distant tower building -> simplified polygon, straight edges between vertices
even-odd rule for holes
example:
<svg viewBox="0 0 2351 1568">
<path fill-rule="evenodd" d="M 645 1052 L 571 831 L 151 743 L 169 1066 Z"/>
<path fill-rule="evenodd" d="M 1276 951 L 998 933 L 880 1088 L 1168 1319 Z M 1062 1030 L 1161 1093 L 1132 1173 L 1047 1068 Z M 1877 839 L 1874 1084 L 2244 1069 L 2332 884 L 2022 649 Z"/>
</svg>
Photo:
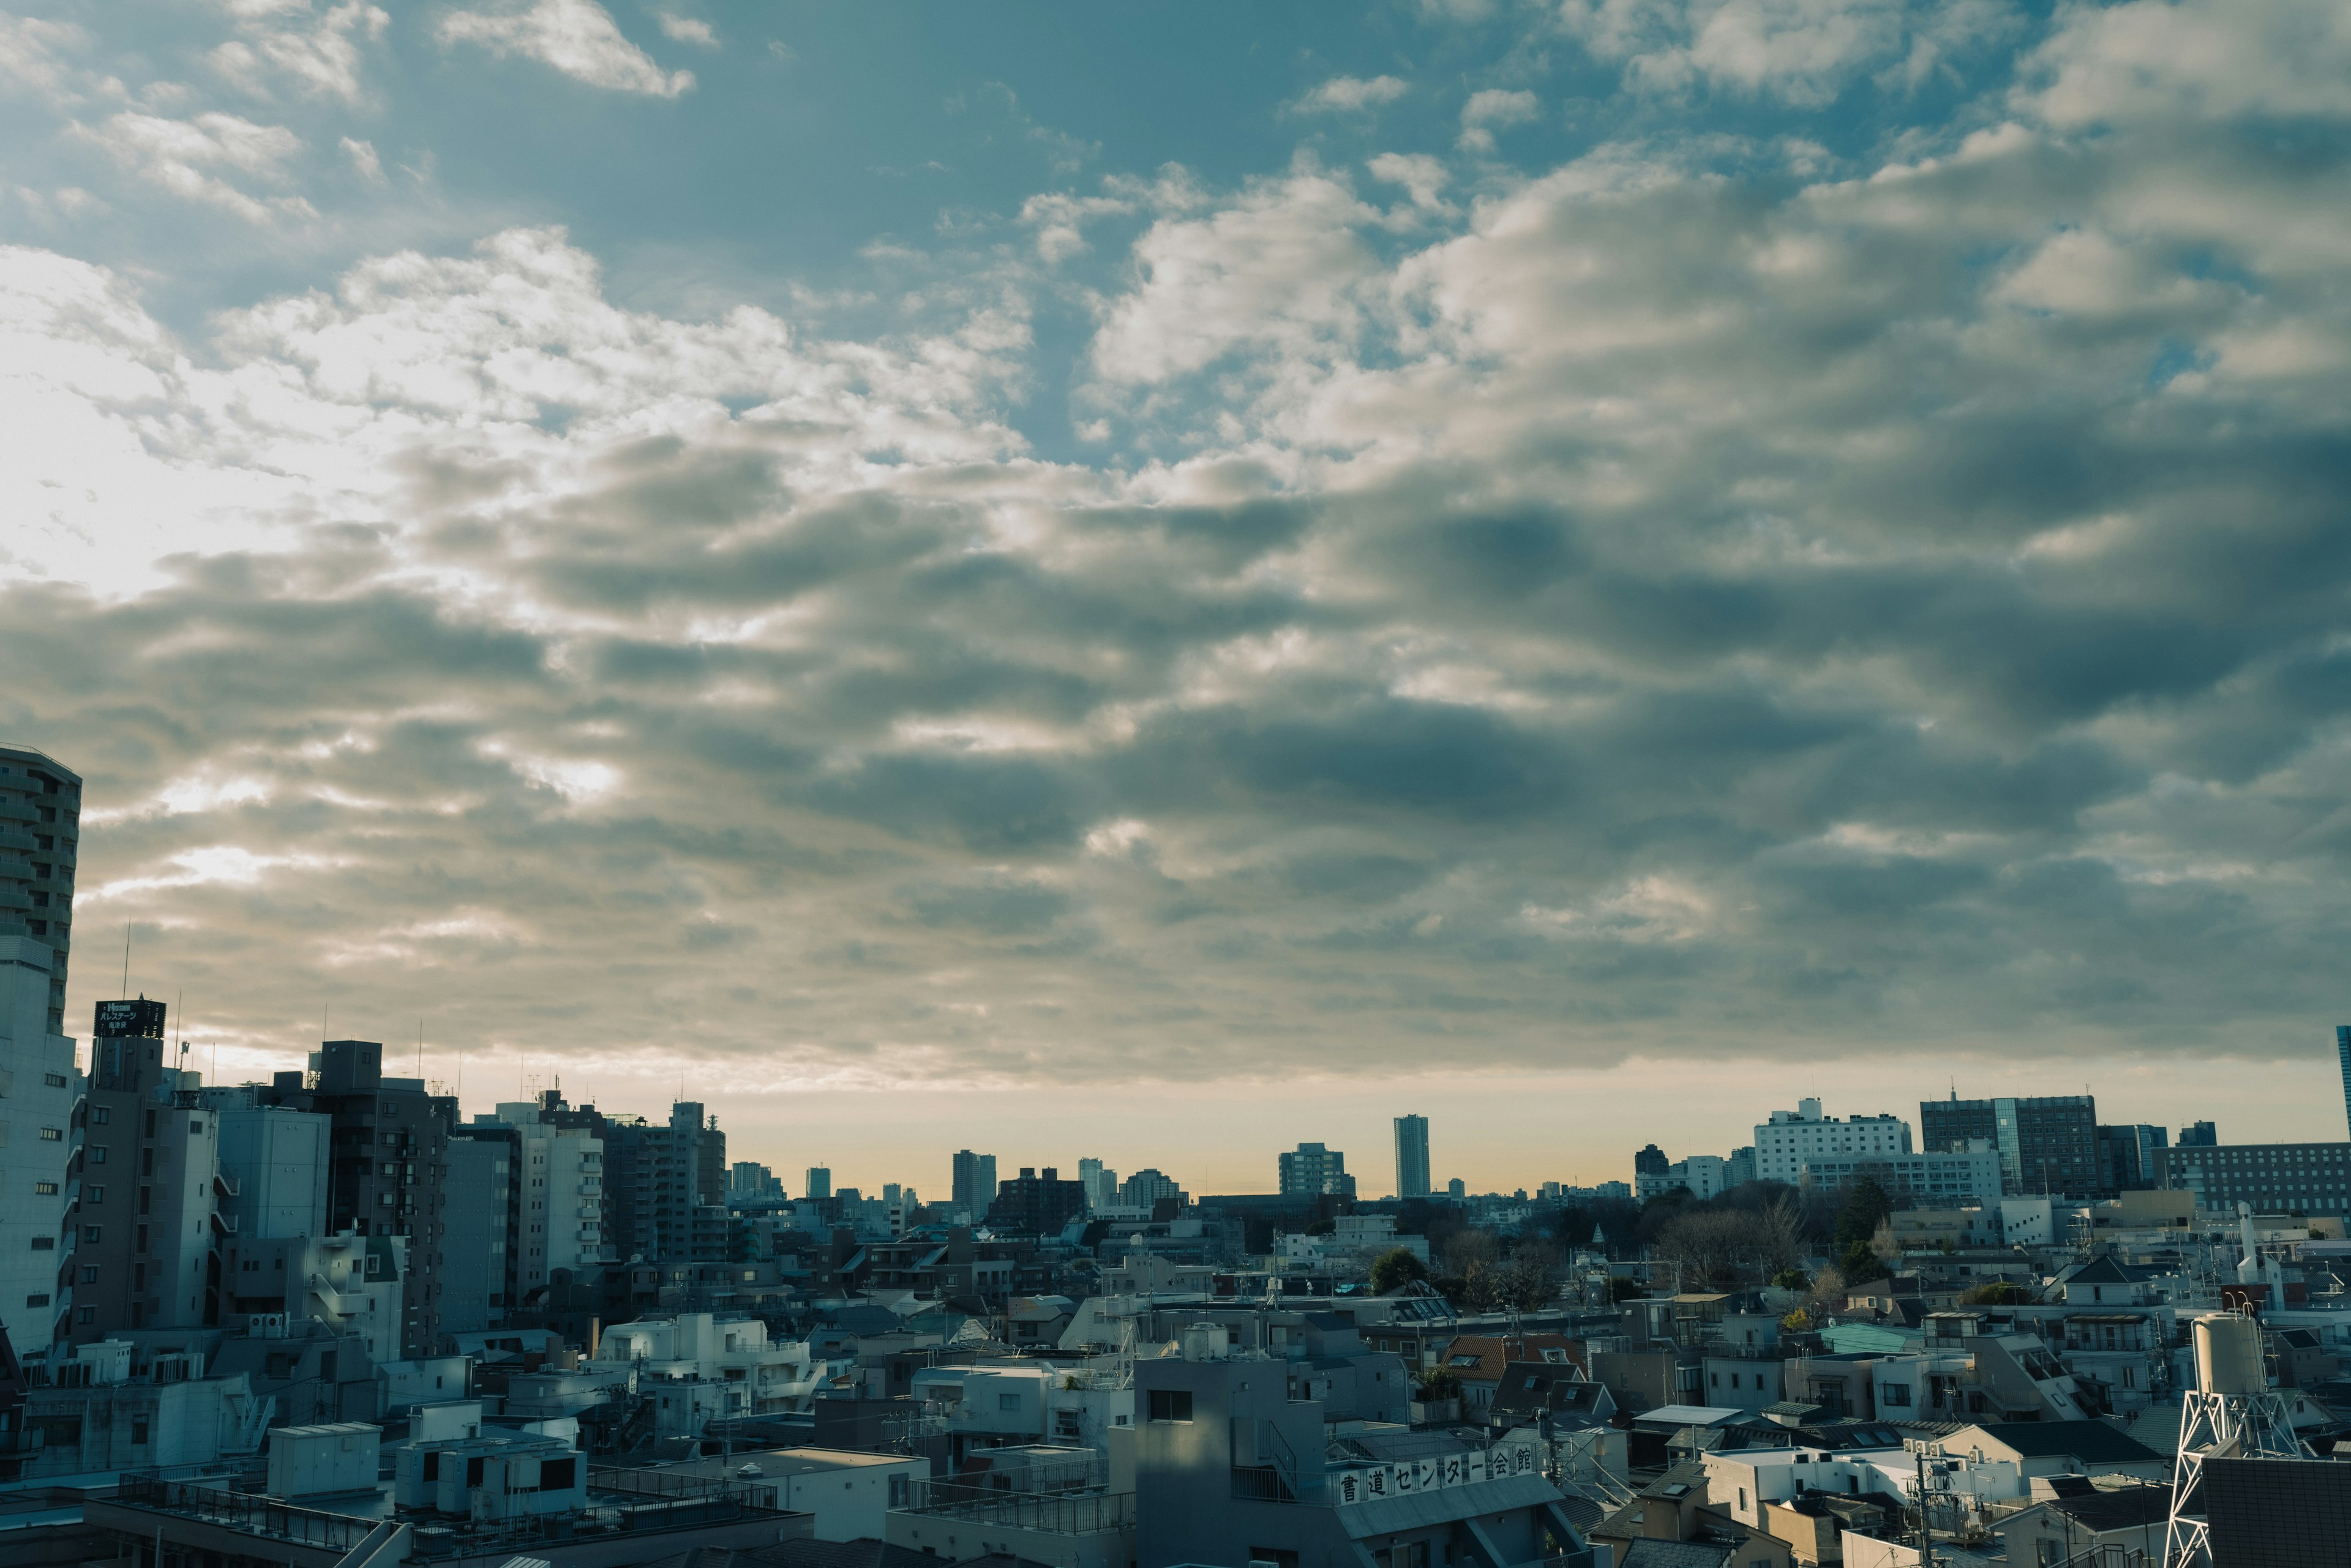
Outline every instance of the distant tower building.
<svg viewBox="0 0 2351 1568">
<path fill-rule="evenodd" d="M 1394 1119 L 1395 1131 L 1397 1197 L 1405 1199 L 1427 1197 L 1431 1189 L 1427 1119 L 1421 1114 L 1408 1114 Z"/>
<path fill-rule="evenodd" d="M 2085 1198 L 2097 1196 L 2101 1187 L 2095 1100 L 2088 1094 L 1959 1101 L 1954 1092 L 1950 1100 L 1921 1102 L 1920 1135 L 1926 1152 L 1963 1151 L 1970 1139 L 1989 1142 L 2001 1159 L 2003 1196 L 2047 1195 Z"/>
<path fill-rule="evenodd" d="M 4 1114 L 13 1132 L 0 1145 L 0 1201 L 5 1203 L 5 1238 L 0 1238 L 0 1319 L 20 1357 L 46 1353 L 73 1300 L 66 1237 L 68 1166 L 83 1136 L 75 1113 L 78 1078 L 75 1042 L 64 1035 L 64 1003 L 80 789 L 78 778 L 37 751 L 0 747 L 0 1073 L 7 1090 Z"/>
<path fill-rule="evenodd" d="M 2347 1125 L 2351 1125 L 2351 1025 L 2339 1025 L 2336 1030 L 2339 1064 L 2344 1083 Z"/>
<path fill-rule="evenodd" d="M 1081 1158 L 1079 1166 L 1080 1180 L 1085 1190 L 1089 1209 L 1099 1209 L 1115 1206 L 1119 1199 L 1119 1183 L 1116 1172 L 1108 1168 L 1099 1158 Z"/>
<path fill-rule="evenodd" d="M 1353 1196 L 1354 1181 L 1345 1172 L 1343 1152 L 1332 1150 L 1319 1143 L 1301 1143 L 1295 1151 L 1281 1153 L 1278 1157 L 1278 1193 L 1284 1197 Z"/>
<path fill-rule="evenodd" d="M 26 969 L 47 971 L 45 1020 L 47 1035 L 65 1035 L 64 1013 L 82 785 L 78 775 L 36 749 L 0 746 L 0 936 L 29 937 L 47 950 L 37 960 L 17 959 Z M 19 1342 L 19 1353 L 47 1343 L 46 1335 L 29 1346 Z M 7 1197 L 12 1207 L 17 1199 L 12 1189 Z"/>
<path fill-rule="evenodd" d="M 1464 1180 L 1457 1177 L 1449 1180 L 1447 1184 L 1447 1196 L 1451 1198 L 1458 1200 L 1466 1198 L 1466 1184 Z"/>
<path fill-rule="evenodd" d="M 805 1177 L 805 1197 L 811 1201 L 823 1201 L 832 1197 L 831 1172 L 828 1166 L 808 1167 Z"/>
<path fill-rule="evenodd" d="M 2180 1129 L 2176 1148 L 2217 1147 L 2217 1127 L 2215 1123 L 2209 1121 L 2199 1121 Z"/>
<path fill-rule="evenodd" d="M 1635 1154 L 1634 1167 L 1636 1177 L 1643 1176 L 1663 1176 L 1667 1173 L 1670 1162 L 1658 1145 L 1652 1144 L 1643 1147 Z"/>
<path fill-rule="evenodd" d="M 975 1222 L 982 1218 L 997 1195 L 996 1157 L 991 1155 L 977 1155 L 967 1148 L 956 1153 L 952 1161 L 951 1207 L 966 1211 Z"/>
</svg>

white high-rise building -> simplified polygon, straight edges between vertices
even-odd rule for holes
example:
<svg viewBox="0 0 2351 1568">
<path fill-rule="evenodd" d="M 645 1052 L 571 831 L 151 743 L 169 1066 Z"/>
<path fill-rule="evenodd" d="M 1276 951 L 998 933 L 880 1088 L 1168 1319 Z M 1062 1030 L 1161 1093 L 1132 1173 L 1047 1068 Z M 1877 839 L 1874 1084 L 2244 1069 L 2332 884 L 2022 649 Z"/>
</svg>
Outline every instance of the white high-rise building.
<svg viewBox="0 0 2351 1568">
<path fill-rule="evenodd" d="M 1097 1158 L 1085 1157 L 1079 1161 L 1080 1179 L 1084 1187 L 1089 1210 L 1098 1210 L 1114 1206 L 1118 1203 L 1120 1184 L 1116 1172 L 1105 1166 L 1104 1162 Z"/>
<path fill-rule="evenodd" d="M 553 1269 L 578 1270 L 598 1261 L 601 1247 L 603 1144 L 585 1128 L 563 1128 L 546 1124 L 536 1102 L 499 1103 L 496 1120 L 517 1131 L 512 1170 L 515 1235 L 509 1269 L 515 1282 L 515 1301 L 528 1302 L 533 1291 L 546 1284 Z"/>
<path fill-rule="evenodd" d="M 1755 1179 L 1796 1184 L 1806 1166 L 1912 1153 L 1911 1129 L 1906 1122 L 1889 1114 L 1837 1118 L 1823 1116 L 1821 1100 L 1810 1098 L 1800 1101 L 1796 1111 L 1773 1111 L 1767 1123 L 1754 1126 Z"/>
<path fill-rule="evenodd" d="M 72 1239 L 65 1231 L 70 1160 L 80 1140 L 72 1120 L 80 1084 L 76 1043 L 63 1033 L 68 944 L 81 800 L 79 777 L 38 751 L 0 746 L 0 1318 L 19 1357 L 45 1354 L 71 1301 L 67 1264 Z"/>
</svg>

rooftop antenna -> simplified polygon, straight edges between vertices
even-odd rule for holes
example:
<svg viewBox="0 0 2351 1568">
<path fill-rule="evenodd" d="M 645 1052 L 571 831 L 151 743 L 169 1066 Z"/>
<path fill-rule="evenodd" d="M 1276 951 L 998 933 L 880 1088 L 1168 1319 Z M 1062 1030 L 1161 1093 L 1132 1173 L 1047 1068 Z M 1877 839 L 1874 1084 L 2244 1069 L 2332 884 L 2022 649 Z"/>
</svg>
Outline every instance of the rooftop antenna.
<svg viewBox="0 0 2351 1568">
<path fill-rule="evenodd" d="M 125 944 L 122 983 L 120 995 L 128 995 L 128 971 L 130 967 L 131 938 L 131 920 L 127 916 L 125 925 Z"/>
<path fill-rule="evenodd" d="M 174 1028 L 178 1056 L 184 1057 L 187 1048 L 184 1040 L 184 1020 L 183 1017 L 184 986 L 177 988 L 174 1005 Z"/>
<path fill-rule="evenodd" d="M 420 1018 L 418 1029 L 417 1064 L 417 1075 L 420 1081 L 423 1079 L 422 1063 L 423 1050 L 423 1026 Z"/>
</svg>

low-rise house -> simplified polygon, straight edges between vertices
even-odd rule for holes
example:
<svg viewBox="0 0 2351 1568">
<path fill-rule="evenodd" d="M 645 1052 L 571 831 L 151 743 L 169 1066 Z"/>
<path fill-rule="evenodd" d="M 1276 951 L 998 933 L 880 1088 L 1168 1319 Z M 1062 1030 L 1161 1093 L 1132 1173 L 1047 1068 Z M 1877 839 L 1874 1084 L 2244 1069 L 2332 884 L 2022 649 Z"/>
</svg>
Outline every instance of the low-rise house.
<svg viewBox="0 0 2351 1568">
<path fill-rule="evenodd" d="M 914 1486 L 929 1478 L 930 1464 L 920 1458 L 806 1447 L 760 1449 L 664 1466 L 661 1474 L 755 1482 L 772 1490 L 775 1508 L 813 1515 L 815 1540 L 835 1542 L 883 1537 L 889 1511 L 908 1506 Z"/>
<path fill-rule="evenodd" d="M 1676 1464 L 1589 1532 L 1591 1542 L 1611 1552 L 1613 1568 L 1695 1568 L 1701 1563 L 1721 1568 L 1787 1568 L 1797 1560 L 1790 1543 L 1742 1521 L 1710 1501 L 1706 1469 L 1696 1463 Z"/>
<path fill-rule="evenodd" d="M 1513 1362 L 1531 1362 L 1569 1368 L 1580 1373 L 1584 1371 L 1581 1343 L 1558 1334 L 1508 1336 L 1464 1335 L 1457 1336 L 1445 1349 L 1439 1364 L 1459 1383 L 1466 1413 L 1480 1412 L 1491 1405 L 1508 1365 Z"/>
<path fill-rule="evenodd" d="M 1946 1454 L 1970 1456 L 1973 1459 L 2014 1462 L 2027 1478 L 2064 1475 L 2120 1475 L 2150 1481 L 2167 1478 L 2171 1456 L 2154 1451 L 2115 1426 L 2094 1418 L 2059 1421 L 2043 1420 L 1963 1426 L 1938 1439 Z"/>
<path fill-rule="evenodd" d="M 2160 1563 L 2164 1557 L 2172 1496 L 2169 1487 L 2135 1484 L 2104 1490 L 2083 1484 L 2076 1490 L 2004 1519 L 1990 1528 L 2005 1544 L 2009 1563 L 2016 1568 L 2041 1568 L 2053 1564 L 2105 1561 Z"/>
</svg>

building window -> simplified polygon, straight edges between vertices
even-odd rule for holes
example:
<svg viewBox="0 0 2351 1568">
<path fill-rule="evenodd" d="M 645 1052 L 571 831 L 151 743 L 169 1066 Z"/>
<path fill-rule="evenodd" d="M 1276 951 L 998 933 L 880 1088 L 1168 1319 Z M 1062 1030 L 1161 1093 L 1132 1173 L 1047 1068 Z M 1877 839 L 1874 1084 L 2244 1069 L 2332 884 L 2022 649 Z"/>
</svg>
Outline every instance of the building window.
<svg viewBox="0 0 2351 1568">
<path fill-rule="evenodd" d="M 910 1478 L 903 1474 L 892 1476 L 889 1480 L 888 1507 L 894 1509 L 903 1509 L 908 1506 L 910 1490 Z"/>
<path fill-rule="evenodd" d="M 93 1145 L 86 1150 L 88 1163 L 92 1165 L 107 1163 L 107 1147 L 102 1145 Z M 102 1107 L 99 1119 L 103 1120 Z"/>
<path fill-rule="evenodd" d="M 1017 1391 L 998 1394 L 998 1411 L 1018 1411 L 1021 1406 L 1020 1395 Z"/>
<path fill-rule="evenodd" d="M 93 1204 L 101 1204 L 105 1201 L 106 1190 L 104 1185 L 96 1185 L 88 1188 L 88 1201 Z"/>
<path fill-rule="evenodd" d="M 37 1196 L 53 1196 L 58 1194 L 59 1186 L 56 1181 L 37 1181 L 35 1185 L 35 1192 Z"/>
<path fill-rule="evenodd" d="M 50 1295 L 44 1293 L 31 1294 L 26 1297 L 26 1305 L 29 1308 L 47 1307 L 50 1303 Z"/>
<path fill-rule="evenodd" d="M 1188 1422 L 1192 1420 L 1192 1395 L 1189 1390 L 1171 1389 L 1155 1389 L 1150 1391 L 1148 1404 L 1148 1419 L 1156 1422 Z"/>
<path fill-rule="evenodd" d="M 39 1128 L 38 1137 L 41 1142 L 62 1142 L 64 1134 L 62 1128 L 46 1127 Z"/>
<path fill-rule="evenodd" d="M 92 1112 L 92 1120 L 95 1124 L 104 1125 L 110 1124 L 110 1107 L 101 1105 L 94 1108 Z"/>
</svg>

